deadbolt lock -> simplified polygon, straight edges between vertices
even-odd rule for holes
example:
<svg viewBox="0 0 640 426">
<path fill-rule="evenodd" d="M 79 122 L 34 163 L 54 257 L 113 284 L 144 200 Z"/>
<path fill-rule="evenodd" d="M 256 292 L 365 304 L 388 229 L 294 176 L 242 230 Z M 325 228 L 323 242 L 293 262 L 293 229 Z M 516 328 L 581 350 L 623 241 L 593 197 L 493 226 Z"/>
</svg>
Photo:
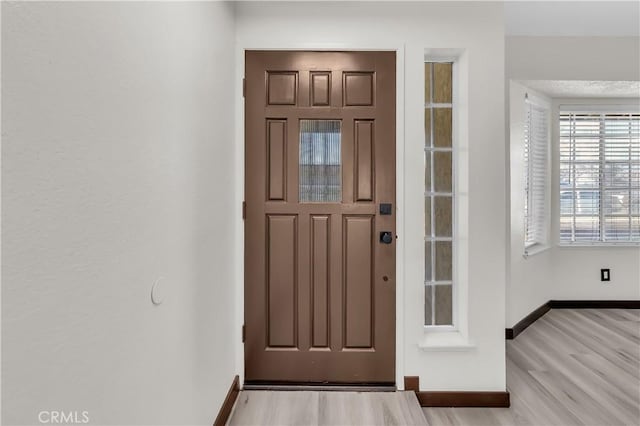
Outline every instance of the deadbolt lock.
<svg viewBox="0 0 640 426">
<path fill-rule="evenodd" d="M 384 244 L 391 244 L 393 240 L 393 236 L 392 232 L 388 231 L 382 231 L 380 234 L 380 242 Z"/>
<path fill-rule="evenodd" d="M 379 214 L 382 215 L 392 215 L 392 204 L 390 203 L 381 203 L 379 206 Z"/>
</svg>

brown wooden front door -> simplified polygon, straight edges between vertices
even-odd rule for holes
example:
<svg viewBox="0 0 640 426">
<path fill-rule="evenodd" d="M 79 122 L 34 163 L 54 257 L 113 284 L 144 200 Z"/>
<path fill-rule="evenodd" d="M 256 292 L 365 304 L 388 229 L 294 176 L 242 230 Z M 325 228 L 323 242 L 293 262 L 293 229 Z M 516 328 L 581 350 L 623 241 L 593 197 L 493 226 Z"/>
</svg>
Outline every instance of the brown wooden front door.
<svg viewBox="0 0 640 426">
<path fill-rule="evenodd" d="M 350 384 L 395 382 L 395 80 L 395 52 L 348 52 L 246 51 L 245 132 L 245 190 L 246 208 L 245 231 L 245 383 L 337 383 Z"/>
</svg>

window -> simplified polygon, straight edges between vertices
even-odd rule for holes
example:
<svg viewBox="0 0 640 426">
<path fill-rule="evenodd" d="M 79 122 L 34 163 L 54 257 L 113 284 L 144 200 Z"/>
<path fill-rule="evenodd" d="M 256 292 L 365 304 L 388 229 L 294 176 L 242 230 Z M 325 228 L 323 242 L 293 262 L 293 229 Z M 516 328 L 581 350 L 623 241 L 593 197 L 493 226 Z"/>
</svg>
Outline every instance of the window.
<svg viewBox="0 0 640 426">
<path fill-rule="evenodd" d="M 525 201 L 524 205 L 525 229 L 525 254 L 532 247 L 537 245 L 542 246 L 548 244 L 548 229 L 549 217 L 548 210 L 549 142 L 549 129 L 548 124 L 549 108 L 532 100 L 527 96 L 526 105 L 526 116 L 524 130 L 524 156 L 526 174 L 525 179 Z"/>
<path fill-rule="evenodd" d="M 640 114 L 635 112 L 571 111 L 561 110 L 560 117 L 560 242 L 565 244 L 580 243 L 640 243 Z"/>
<path fill-rule="evenodd" d="M 454 237 L 453 139 L 452 134 L 453 124 L 452 63 L 440 63 L 426 62 L 425 67 L 425 241 L 425 326 L 453 326 L 454 278 L 453 273 Z"/>
<path fill-rule="evenodd" d="M 341 168 L 341 122 L 337 120 L 300 120 L 300 165 L 299 174 L 300 178 L 299 189 L 299 202 L 341 202 L 342 197 Z"/>
</svg>

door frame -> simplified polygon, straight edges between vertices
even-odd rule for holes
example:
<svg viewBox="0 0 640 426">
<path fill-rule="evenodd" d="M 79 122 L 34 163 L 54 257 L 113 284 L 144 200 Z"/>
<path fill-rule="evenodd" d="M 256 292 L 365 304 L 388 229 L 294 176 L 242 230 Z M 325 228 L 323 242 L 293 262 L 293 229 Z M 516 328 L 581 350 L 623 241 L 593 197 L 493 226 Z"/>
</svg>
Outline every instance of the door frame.
<svg viewBox="0 0 640 426">
<path fill-rule="evenodd" d="M 244 321 L 244 221 L 242 217 L 242 204 L 244 200 L 245 154 L 245 135 L 244 128 L 245 122 L 243 88 L 243 78 L 245 74 L 245 50 L 269 50 L 346 51 L 394 51 L 396 55 L 396 231 L 398 238 L 396 245 L 396 308 L 395 379 L 397 389 L 403 389 L 404 367 L 404 275 L 405 237 L 404 179 L 405 131 L 404 127 L 405 115 L 404 86 L 405 44 L 359 44 L 355 43 L 343 44 L 314 44 L 300 43 L 280 44 L 276 45 L 265 40 L 262 44 L 254 45 L 236 46 L 235 57 L 235 92 L 234 182 L 234 204 L 230 210 L 234 221 L 234 240 L 236 244 L 234 250 L 234 280 L 235 310 L 231 335 L 235 346 L 235 369 L 240 378 L 240 383 L 244 383 L 245 356 L 244 345 L 241 338 Z"/>
</svg>

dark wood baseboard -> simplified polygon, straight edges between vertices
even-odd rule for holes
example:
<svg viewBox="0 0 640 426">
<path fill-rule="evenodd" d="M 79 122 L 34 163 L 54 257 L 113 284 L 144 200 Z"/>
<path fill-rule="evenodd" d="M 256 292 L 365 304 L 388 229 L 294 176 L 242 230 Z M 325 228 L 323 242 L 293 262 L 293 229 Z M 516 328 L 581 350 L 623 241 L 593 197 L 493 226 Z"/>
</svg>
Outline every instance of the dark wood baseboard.
<svg viewBox="0 0 640 426">
<path fill-rule="evenodd" d="M 549 301 L 539 307 L 516 324 L 511 328 L 507 328 L 505 332 L 505 336 L 507 340 L 513 339 L 524 330 L 551 309 Z"/>
<path fill-rule="evenodd" d="M 509 340 L 513 339 L 547 312 L 551 309 L 640 309 L 640 300 L 550 300 L 535 310 L 511 328 L 505 328 L 505 338 Z"/>
<path fill-rule="evenodd" d="M 506 391 L 491 392 L 463 391 L 447 391 L 443 392 L 435 391 L 419 391 L 419 376 L 404 376 L 404 387 L 405 391 L 414 391 L 421 406 L 426 407 L 510 407 L 510 394 Z"/>
<path fill-rule="evenodd" d="M 640 300 L 550 300 L 548 303 L 552 309 L 640 309 Z"/>
<path fill-rule="evenodd" d="M 461 391 L 447 392 L 425 391 L 415 392 L 419 402 L 422 407 L 510 407 L 510 396 L 509 392 L 469 392 Z"/>
<path fill-rule="evenodd" d="M 239 383 L 239 376 L 236 375 L 222 405 L 220 409 L 213 425 L 216 426 L 224 426 L 228 420 L 240 390 Z"/>
<path fill-rule="evenodd" d="M 419 392 L 419 376 L 405 376 L 404 379 L 404 390 L 406 391 L 410 391 Z"/>
</svg>

